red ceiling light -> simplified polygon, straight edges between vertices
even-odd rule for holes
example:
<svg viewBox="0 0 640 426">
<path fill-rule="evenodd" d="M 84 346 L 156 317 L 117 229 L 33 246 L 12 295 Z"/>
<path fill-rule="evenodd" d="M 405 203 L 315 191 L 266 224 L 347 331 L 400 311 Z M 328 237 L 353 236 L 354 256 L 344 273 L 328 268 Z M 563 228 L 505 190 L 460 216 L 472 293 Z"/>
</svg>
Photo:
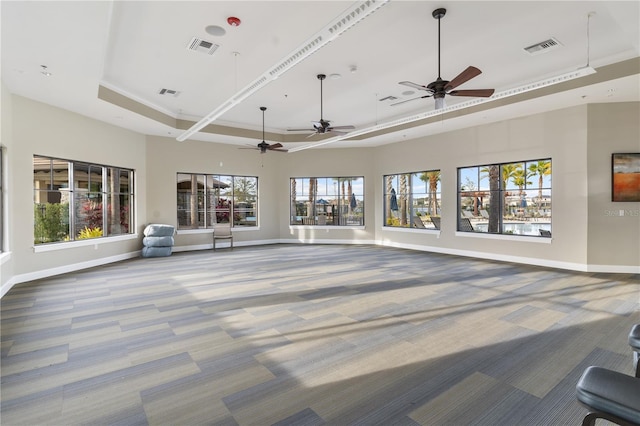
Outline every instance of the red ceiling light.
<svg viewBox="0 0 640 426">
<path fill-rule="evenodd" d="M 234 27 L 236 27 L 240 25 L 241 24 L 241 20 L 239 18 L 235 17 L 228 17 L 227 20 L 228 24 Z"/>
</svg>

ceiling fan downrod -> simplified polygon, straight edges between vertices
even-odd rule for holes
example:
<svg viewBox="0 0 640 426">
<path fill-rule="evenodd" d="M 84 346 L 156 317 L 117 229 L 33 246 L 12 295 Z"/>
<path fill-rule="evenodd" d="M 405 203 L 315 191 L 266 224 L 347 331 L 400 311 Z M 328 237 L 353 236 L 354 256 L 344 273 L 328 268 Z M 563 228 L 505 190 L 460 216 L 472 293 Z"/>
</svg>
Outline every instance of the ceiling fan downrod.
<svg viewBox="0 0 640 426">
<path fill-rule="evenodd" d="M 441 18 L 445 16 L 446 12 L 446 8 L 438 8 L 432 12 L 432 16 L 436 19 L 438 20 L 438 79 L 441 79 L 441 68 L 440 64 L 441 60 L 440 54 L 441 56 L 441 43 L 440 41 L 441 37 L 440 22 Z"/>
<path fill-rule="evenodd" d="M 264 115 L 267 108 L 263 106 L 259 108 L 262 112 L 262 132 L 263 142 L 265 142 L 265 117 Z"/>
<path fill-rule="evenodd" d="M 321 112 L 320 116 L 321 122 L 323 119 L 323 81 L 326 77 L 326 75 L 324 74 L 318 74 L 317 77 L 320 81 L 321 102 L 320 104 L 321 108 Z"/>
</svg>

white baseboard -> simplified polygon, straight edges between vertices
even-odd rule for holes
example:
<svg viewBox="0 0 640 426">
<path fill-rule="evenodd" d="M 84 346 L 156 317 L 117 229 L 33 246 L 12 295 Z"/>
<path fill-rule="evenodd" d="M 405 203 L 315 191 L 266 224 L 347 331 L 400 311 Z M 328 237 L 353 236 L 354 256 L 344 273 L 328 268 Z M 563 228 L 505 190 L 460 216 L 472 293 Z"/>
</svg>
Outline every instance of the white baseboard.
<svg viewBox="0 0 640 426">
<path fill-rule="evenodd" d="M 172 252 L 185 252 L 190 251 L 209 250 L 213 250 L 213 246 L 212 242 L 207 244 L 194 245 L 180 246 L 175 246 L 172 248 Z M 234 242 L 234 247 L 254 246 L 261 245 L 266 245 L 282 243 L 282 240 L 275 239 L 273 240 L 260 240 L 250 241 Z M 216 244 L 216 247 L 223 248 L 230 248 L 230 243 L 226 242 Z"/>
<path fill-rule="evenodd" d="M 136 251 L 128 253 L 96 259 L 89 261 L 65 265 L 58 267 L 12 276 L 0 289 L 0 297 L 4 296 L 14 285 L 39 279 L 90 268 L 133 258 L 140 256 L 140 251 Z"/>
<path fill-rule="evenodd" d="M 564 262 L 545 259 L 508 255 L 456 249 L 450 249 L 438 247 L 377 241 L 377 245 L 394 247 L 420 251 L 432 252 L 490 260 L 500 261 L 531 265 L 582 272 L 621 273 L 640 273 L 640 266 L 614 265 L 592 265 L 568 262 Z"/>
<path fill-rule="evenodd" d="M 377 242 L 374 240 L 361 240 L 343 239 L 320 239 L 313 238 L 309 239 L 282 239 L 277 242 L 284 244 L 294 244 L 298 243 L 307 244 L 323 244 L 346 245 L 377 245 Z"/>
</svg>

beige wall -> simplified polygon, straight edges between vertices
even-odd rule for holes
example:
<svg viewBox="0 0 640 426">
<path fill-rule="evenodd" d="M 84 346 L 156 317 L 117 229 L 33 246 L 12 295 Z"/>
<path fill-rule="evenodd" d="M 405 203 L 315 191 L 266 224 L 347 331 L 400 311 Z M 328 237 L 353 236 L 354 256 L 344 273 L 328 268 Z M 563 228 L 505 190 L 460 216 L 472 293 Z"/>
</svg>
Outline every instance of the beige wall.
<svg viewBox="0 0 640 426">
<path fill-rule="evenodd" d="M 151 183 L 146 201 L 149 214 L 148 221 L 177 225 L 176 212 L 176 174 L 180 172 L 190 173 L 245 175 L 258 177 L 259 189 L 259 229 L 239 229 L 233 232 L 235 245 L 286 242 L 351 242 L 355 239 L 363 242 L 374 243 L 375 227 L 373 214 L 364 229 L 311 229 L 303 227 L 289 227 L 289 177 L 330 176 L 365 176 L 365 210 L 373 213 L 375 196 L 373 183 L 375 178 L 372 162 L 372 150 L 341 149 L 321 150 L 307 150 L 289 154 L 271 152 L 261 155 L 258 150 L 240 149 L 236 146 L 194 141 L 177 142 L 174 138 L 148 136 L 147 141 L 147 179 Z M 176 250 L 209 248 L 211 244 L 211 230 L 179 230 L 176 236 Z"/>
<path fill-rule="evenodd" d="M 195 141 L 179 142 L 174 138 L 147 136 L 147 176 L 150 186 L 146 200 L 149 223 L 165 223 L 177 226 L 177 216 L 176 177 L 177 173 L 219 174 L 257 176 L 259 188 L 259 230 L 249 229 L 234 232 L 234 240 L 235 244 L 266 242 L 276 242 L 279 237 L 279 233 L 277 221 L 279 216 L 277 195 L 278 191 L 277 177 L 279 164 L 278 157 L 286 154 L 272 153 L 262 155 L 256 150 L 241 149 L 237 146 Z M 195 231 L 179 231 L 175 237 L 176 250 L 187 249 L 201 249 L 211 247 L 211 230 Z"/>
<path fill-rule="evenodd" d="M 378 178 L 375 170 L 373 149 L 309 149 L 292 153 L 278 158 L 281 164 L 278 181 L 278 187 L 283 189 L 276 194 L 280 208 L 279 225 L 280 238 L 287 241 L 346 243 L 355 241 L 361 243 L 375 243 L 376 218 L 374 213 L 376 209 L 375 200 L 375 183 Z M 289 189 L 291 177 L 334 177 L 364 176 L 364 209 L 365 213 L 364 227 L 349 228 L 339 227 L 314 228 L 304 227 L 290 227 L 288 210 L 290 203 L 290 193 Z"/>
<path fill-rule="evenodd" d="M 0 82 L 0 147 L 4 152 L 4 162 L 2 166 L 4 183 L 3 191 L 5 211 L 3 217 L 3 248 L 4 252 L 0 254 L 0 289 L 6 288 L 6 285 L 14 274 L 13 271 L 14 258 L 11 254 L 10 250 L 12 248 L 15 234 L 12 229 L 11 210 L 7 207 L 13 204 L 13 192 L 8 184 L 13 178 L 12 174 L 13 170 L 12 164 L 9 163 L 8 156 L 12 154 L 13 127 L 12 124 L 12 108 L 11 95 L 6 88 L 4 83 Z"/>
<path fill-rule="evenodd" d="M 259 229 L 237 230 L 234 238 L 238 245 L 291 242 L 350 243 L 373 243 L 581 270 L 599 270 L 617 272 L 637 272 L 640 267 L 639 252 L 640 221 L 634 216 L 608 217 L 603 212 L 623 208 L 637 212 L 639 203 L 610 203 L 610 152 L 639 152 L 638 103 L 580 106 L 372 148 L 358 149 L 315 149 L 286 154 L 241 150 L 236 146 L 194 141 L 177 142 L 174 138 L 145 136 L 17 96 L 8 96 L 3 90 L 2 115 L 2 137 L 8 156 L 8 234 L 10 254 L 2 254 L 0 283 L 3 289 L 18 282 L 138 255 L 141 244 L 141 231 L 147 223 L 176 223 L 176 173 L 181 172 L 259 176 Z M 113 241 L 106 239 L 94 245 L 78 247 L 73 243 L 61 244 L 59 250 L 33 252 L 32 158 L 34 154 L 133 168 L 136 172 L 136 238 Z M 553 239 L 482 235 L 473 237 L 455 232 L 457 211 L 456 168 L 496 162 L 508 162 L 551 157 L 553 164 Z M 288 221 L 289 177 L 346 176 L 365 176 L 365 226 L 357 229 L 290 227 Z M 442 172 L 442 231 L 392 230 L 382 227 L 382 175 L 440 168 Z M 207 231 L 180 231 L 176 237 L 176 251 L 211 248 L 211 234 Z"/>
<path fill-rule="evenodd" d="M 587 164 L 588 190 L 588 255 L 586 263 L 592 265 L 640 265 L 640 202 L 611 202 L 611 153 L 640 153 L 640 103 L 619 103 L 590 105 L 588 111 L 588 160 Z"/>
<path fill-rule="evenodd" d="M 376 154 L 378 177 L 376 181 L 376 205 L 382 205 L 382 175 L 434 169 L 441 169 L 442 201 L 442 229 L 441 233 L 401 232 L 380 227 L 378 239 L 393 245 L 428 246 L 428 250 L 576 269 L 586 264 L 587 236 L 587 218 L 584 213 L 587 207 L 587 128 L 587 106 L 580 106 L 441 134 L 378 148 Z M 552 240 L 537 238 L 456 233 L 457 209 L 457 168 L 496 163 L 532 160 L 552 158 L 553 175 L 552 190 L 553 205 Z M 376 209 L 377 223 L 382 224 L 382 208 Z"/>
<path fill-rule="evenodd" d="M 144 200 L 146 196 L 145 142 L 142 135 L 18 96 L 11 96 L 13 127 L 9 154 L 10 172 L 8 183 L 11 199 L 8 209 L 10 223 L 9 228 L 12 235 L 10 248 L 12 263 L 12 276 L 19 282 L 73 269 L 73 265 L 84 267 L 138 255 L 140 239 L 105 239 L 98 244 L 88 245 L 72 243 L 63 243 L 52 246 L 60 249 L 41 252 L 33 249 L 33 154 L 135 169 L 135 197 Z M 135 218 L 138 230 L 142 218 L 146 218 L 145 202 L 137 202 Z"/>
</svg>

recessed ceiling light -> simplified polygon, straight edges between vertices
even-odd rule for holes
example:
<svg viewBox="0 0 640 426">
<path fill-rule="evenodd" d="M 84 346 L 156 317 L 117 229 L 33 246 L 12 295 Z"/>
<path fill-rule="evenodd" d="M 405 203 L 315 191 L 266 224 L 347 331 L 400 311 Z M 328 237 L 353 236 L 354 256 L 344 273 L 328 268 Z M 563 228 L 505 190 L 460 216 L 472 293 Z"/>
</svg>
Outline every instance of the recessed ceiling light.
<svg viewBox="0 0 640 426">
<path fill-rule="evenodd" d="M 330 74 L 329 76 L 332 80 L 336 80 L 341 78 L 341 75 L 337 73 L 333 73 L 335 74 Z"/>
<path fill-rule="evenodd" d="M 402 92 L 403 97 L 404 96 L 407 96 L 415 94 L 415 92 L 413 91 L 406 91 Z"/>
<path fill-rule="evenodd" d="M 48 71 L 48 67 L 45 65 L 41 65 L 41 74 L 42 74 L 47 77 L 51 76 L 52 74 L 52 73 Z"/>
<path fill-rule="evenodd" d="M 223 28 L 219 26 L 215 25 L 210 25 L 205 28 L 206 32 L 211 35 L 216 36 L 222 36 L 226 34 L 226 30 Z"/>
</svg>

